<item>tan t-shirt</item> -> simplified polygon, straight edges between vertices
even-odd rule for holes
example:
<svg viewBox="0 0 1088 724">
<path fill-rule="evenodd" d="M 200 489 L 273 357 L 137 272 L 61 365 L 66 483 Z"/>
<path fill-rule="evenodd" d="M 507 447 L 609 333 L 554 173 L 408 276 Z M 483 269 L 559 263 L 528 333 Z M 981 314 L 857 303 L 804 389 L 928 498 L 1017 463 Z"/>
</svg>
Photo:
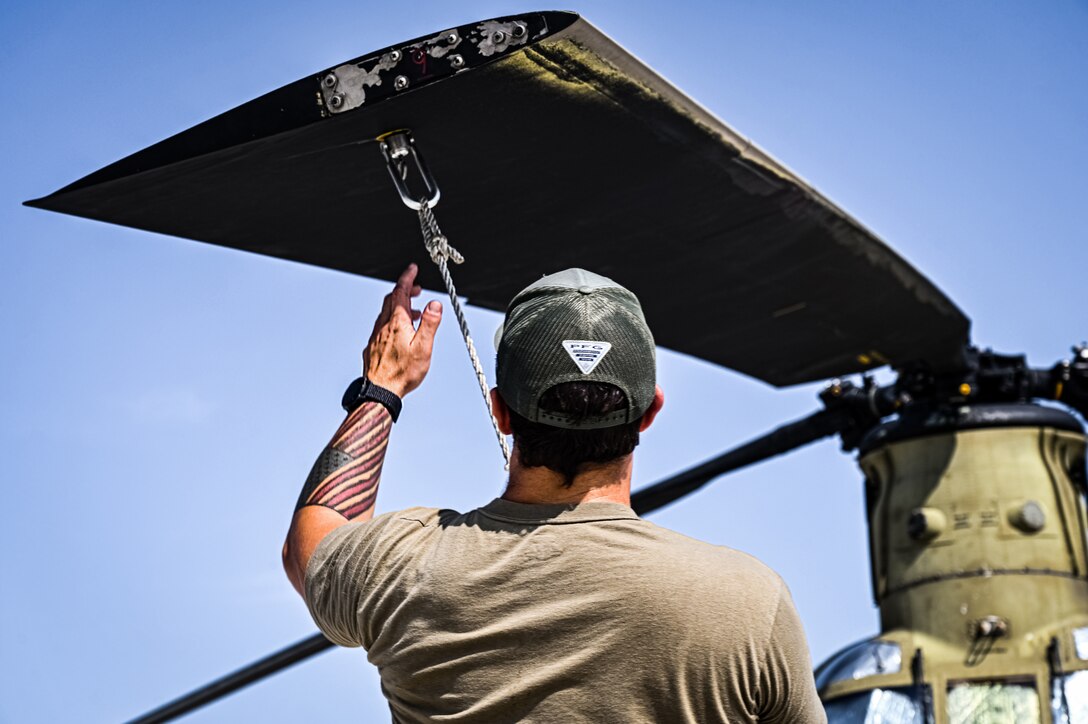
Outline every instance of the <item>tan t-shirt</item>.
<svg viewBox="0 0 1088 724">
<path fill-rule="evenodd" d="M 520 504 L 500 499 L 468 513 L 419 507 L 377 516 L 371 522 L 341 526 L 324 538 L 307 567 L 304 592 L 312 615 L 324 634 L 341 646 L 364 646 L 378 670 L 395 722 L 824 722 L 801 624 L 784 583 L 774 572 L 747 554 L 697 541 L 640 519 L 627 505 L 589 501 L 577 506 Z"/>
</svg>

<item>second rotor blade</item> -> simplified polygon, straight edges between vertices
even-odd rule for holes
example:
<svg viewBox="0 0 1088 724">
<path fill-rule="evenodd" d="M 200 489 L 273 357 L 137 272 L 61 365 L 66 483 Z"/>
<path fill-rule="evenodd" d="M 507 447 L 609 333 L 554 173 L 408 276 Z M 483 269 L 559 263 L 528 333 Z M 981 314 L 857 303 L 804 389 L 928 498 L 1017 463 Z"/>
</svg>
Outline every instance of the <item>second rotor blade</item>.
<svg viewBox="0 0 1088 724">
<path fill-rule="evenodd" d="M 842 408 L 831 408 L 821 410 L 797 421 L 783 425 L 768 433 L 671 477 L 637 490 L 632 496 L 632 508 L 640 515 L 654 511 L 696 490 L 719 476 L 785 453 L 831 435 L 840 433 L 852 423 L 849 412 Z"/>
</svg>

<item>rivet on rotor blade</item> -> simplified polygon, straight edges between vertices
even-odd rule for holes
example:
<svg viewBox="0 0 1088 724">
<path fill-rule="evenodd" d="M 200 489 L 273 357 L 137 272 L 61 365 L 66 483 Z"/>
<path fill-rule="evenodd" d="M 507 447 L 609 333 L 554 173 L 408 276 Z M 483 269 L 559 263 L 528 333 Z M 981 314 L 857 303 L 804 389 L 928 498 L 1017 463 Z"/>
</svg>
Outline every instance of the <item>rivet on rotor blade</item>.
<svg viewBox="0 0 1088 724">
<path fill-rule="evenodd" d="M 456 44 L 459 40 L 459 35 L 455 32 L 451 32 L 447 34 L 445 39 L 448 44 Z"/>
<path fill-rule="evenodd" d="M 331 108 L 336 109 L 341 108 L 344 104 L 344 96 L 341 94 L 336 94 L 329 99 L 329 104 Z"/>
<path fill-rule="evenodd" d="M 523 37 L 526 33 L 526 28 L 524 24 L 520 23 L 516 23 L 513 29 L 512 33 L 513 37 L 518 38 Z"/>
<path fill-rule="evenodd" d="M 463 67 L 465 63 L 463 57 L 458 54 L 452 54 L 449 59 L 450 63 L 453 68 L 458 69 Z"/>
<path fill-rule="evenodd" d="M 398 75 L 394 80 L 394 89 L 398 91 L 403 90 L 408 87 L 409 81 L 407 77 L 402 75 Z"/>
<path fill-rule="evenodd" d="M 400 61 L 402 57 L 402 52 L 398 50 L 394 50 L 389 53 L 391 61 L 395 63 Z"/>
<path fill-rule="evenodd" d="M 338 81 L 337 77 L 334 73 L 330 73 L 324 77 L 322 82 L 325 87 L 330 89 L 336 86 Z"/>
<path fill-rule="evenodd" d="M 497 30 L 492 33 L 490 38 L 492 43 L 496 45 L 502 44 L 506 40 L 506 35 L 502 30 Z"/>
</svg>

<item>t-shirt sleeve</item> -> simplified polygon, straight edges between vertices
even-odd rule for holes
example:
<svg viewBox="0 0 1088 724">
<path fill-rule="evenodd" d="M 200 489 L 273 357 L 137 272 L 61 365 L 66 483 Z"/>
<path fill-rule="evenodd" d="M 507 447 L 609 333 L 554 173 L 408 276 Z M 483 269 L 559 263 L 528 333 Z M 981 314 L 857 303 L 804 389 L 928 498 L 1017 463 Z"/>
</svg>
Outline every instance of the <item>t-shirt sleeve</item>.
<svg viewBox="0 0 1088 724">
<path fill-rule="evenodd" d="M 817 695 L 810 656 L 801 621 L 788 590 L 783 582 L 780 592 L 777 611 L 771 629 L 760 672 L 761 703 L 759 722 L 810 724 L 825 724 L 827 720 L 825 710 Z"/>
<path fill-rule="evenodd" d="M 380 515 L 365 523 L 349 523 L 333 530 L 321 541 L 308 563 L 304 581 L 304 597 L 314 622 L 330 641 L 345 647 L 369 646 L 376 627 L 380 626 L 380 602 L 397 598 L 398 585 L 419 548 L 421 534 L 434 528 L 424 522 L 428 517 L 423 510 L 413 509 Z"/>
</svg>

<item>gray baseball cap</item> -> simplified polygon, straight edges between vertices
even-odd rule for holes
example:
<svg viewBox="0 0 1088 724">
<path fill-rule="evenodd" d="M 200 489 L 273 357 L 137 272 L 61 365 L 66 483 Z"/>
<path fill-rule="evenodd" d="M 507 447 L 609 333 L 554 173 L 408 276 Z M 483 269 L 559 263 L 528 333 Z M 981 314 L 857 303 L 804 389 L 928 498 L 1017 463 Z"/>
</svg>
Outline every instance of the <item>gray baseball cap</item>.
<svg viewBox="0 0 1088 724">
<path fill-rule="evenodd" d="M 656 382 L 655 344 L 636 295 L 610 279 L 582 269 L 574 268 L 543 277 L 517 294 L 508 306 L 504 322 L 496 334 L 497 362 L 497 387 L 507 405 L 528 420 L 567 429 L 597 429 L 628 423 L 639 419 L 653 401 Z M 538 403 L 542 395 L 553 386 L 570 381 L 605 382 L 620 388 L 627 395 L 628 408 L 601 416 L 578 419 L 540 409 Z"/>
</svg>

